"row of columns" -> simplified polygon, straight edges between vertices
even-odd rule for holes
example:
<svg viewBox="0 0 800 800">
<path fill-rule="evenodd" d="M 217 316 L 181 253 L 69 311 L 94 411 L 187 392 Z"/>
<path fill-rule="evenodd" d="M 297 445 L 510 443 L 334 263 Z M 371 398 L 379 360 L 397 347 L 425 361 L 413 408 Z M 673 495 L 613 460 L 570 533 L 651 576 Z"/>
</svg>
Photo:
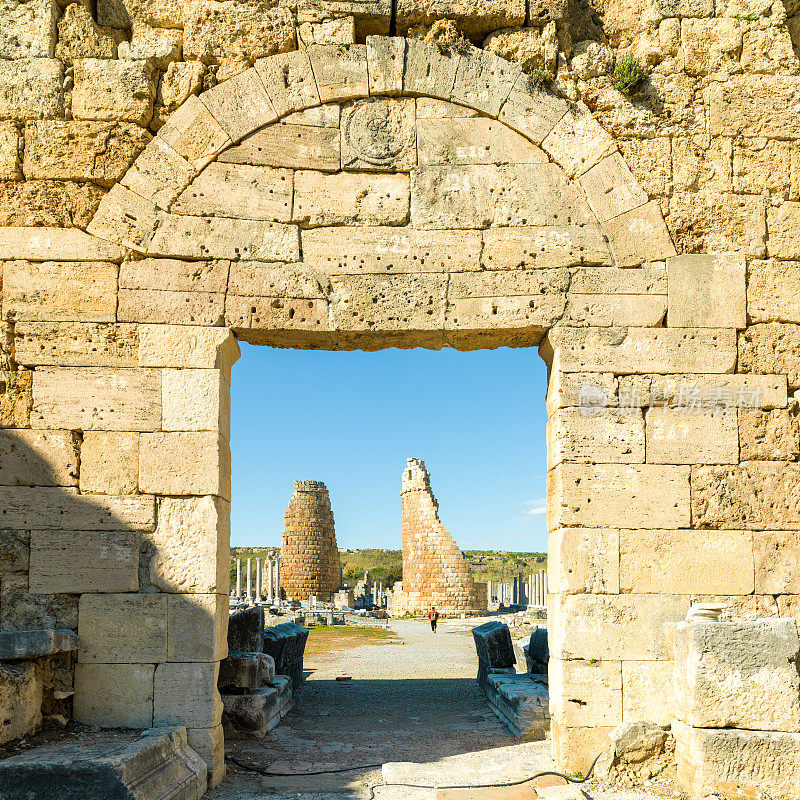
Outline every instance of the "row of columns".
<svg viewBox="0 0 800 800">
<path fill-rule="evenodd" d="M 489 603 L 496 602 L 502 605 L 524 605 L 536 607 L 545 607 L 547 603 L 548 588 L 547 583 L 547 574 L 545 570 L 541 570 L 537 573 L 531 573 L 525 580 L 522 573 L 513 578 L 513 582 L 501 582 L 487 581 L 487 599 Z"/>
<path fill-rule="evenodd" d="M 263 579 L 262 558 L 236 558 L 236 583 L 235 598 L 240 599 L 245 599 L 257 602 L 264 600 L 270 603 L 280 600 L 280 554 L 275 554 L 264 559 L 266 565 L 267 575 L 266 586 L 263 585 Z M 243 581 L 242 568 L 244 563 L 245 569 L 244 581 L 245 587 L 245 593 L 243 594 Z"/>
</svg>

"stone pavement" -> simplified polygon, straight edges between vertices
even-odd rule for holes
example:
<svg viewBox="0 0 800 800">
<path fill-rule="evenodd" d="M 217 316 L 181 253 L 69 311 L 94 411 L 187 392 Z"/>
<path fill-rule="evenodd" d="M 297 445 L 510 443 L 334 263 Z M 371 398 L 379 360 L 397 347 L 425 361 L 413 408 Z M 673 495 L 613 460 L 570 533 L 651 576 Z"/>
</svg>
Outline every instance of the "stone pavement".
<svg viewBox="0 0 800 800">
<path fill-rule="evenodd" d="M 477 663 L 471 635 L 440 626 L 439 633 L 432 634 L 427 623 L 399 620 L 388 623 L 398 636 L 398 644 L 369 645 L 325 655 L 306 665 L 309 674 L 295 709 L 265 739 L 228 744 L 227 755 L 272 772 L 303 772 L 387 763 L 386 767 L 310 777 L 274 778 L 249 774 L 229 762 L 227 779 L 205 797 L 213 800 L 438 800 L 434 787 L 508 781 L 553 768 L 549 741 L 519 744 L 498 721 L 479 692 L 475 678 Z M 639 792 L 591 791 L 591 800 L 641 800 L 655 796 Z M 420 784 L 424 789 L 382 784 L 385 780 Z M 349 675 L 351 681 L 335 681 Z"/>
</svg>

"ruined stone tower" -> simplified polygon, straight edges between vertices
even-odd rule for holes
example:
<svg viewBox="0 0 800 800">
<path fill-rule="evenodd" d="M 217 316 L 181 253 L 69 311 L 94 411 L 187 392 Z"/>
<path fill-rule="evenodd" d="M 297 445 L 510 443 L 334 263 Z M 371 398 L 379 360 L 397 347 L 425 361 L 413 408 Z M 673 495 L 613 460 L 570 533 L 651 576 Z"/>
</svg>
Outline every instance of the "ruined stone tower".
<svg viewBox="0 0 800 800">
<path fill-rule="evenodd" d="M 281 562 L 282 566 L 281 582 L 282 592 L 287 599 L 306 600 L 313 594 L 321 601 L 328 602 L 340 584 L 340 563 L 329 494 L 323 481 L 294 481 L 294 492 L 285 513 L 285 526 L 282 538 Z"/>
<path fill-rule="evenodd" d="M 430 489 L 430 477 L 423 460 L 409 458 L 402 478 L 402 493 L 403 597 L 401 603 L 406 611 L 424 611 L 435 605 L 440 612 L 445 614 L 479 609 L 486 604 L 481 601 L 470 567 L 452 536 L 445 530 L 438 517 L 438 503 Z"/>
</svg>

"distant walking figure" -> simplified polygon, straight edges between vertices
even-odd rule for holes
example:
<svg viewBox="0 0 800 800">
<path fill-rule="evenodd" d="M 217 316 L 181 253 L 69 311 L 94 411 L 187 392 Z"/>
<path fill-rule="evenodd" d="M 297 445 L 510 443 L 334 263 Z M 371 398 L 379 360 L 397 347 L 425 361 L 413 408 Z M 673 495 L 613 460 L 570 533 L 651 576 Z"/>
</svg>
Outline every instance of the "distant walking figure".
<svg viewBox="0 0 800 800">
<path fill-rule="evenodd" d="M 435 634 L 437 627 L 437 623 L 439 614 L 434 605 L 429 612 L 429 618 L 432 630 Z"/>
</svg>

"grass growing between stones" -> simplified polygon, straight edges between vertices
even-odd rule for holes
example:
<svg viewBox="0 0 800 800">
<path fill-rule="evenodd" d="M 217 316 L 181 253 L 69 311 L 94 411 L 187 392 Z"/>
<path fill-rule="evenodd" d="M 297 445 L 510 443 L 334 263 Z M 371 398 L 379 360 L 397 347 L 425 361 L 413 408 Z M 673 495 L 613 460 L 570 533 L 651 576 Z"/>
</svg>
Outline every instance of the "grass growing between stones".
<svg viewBox="0 0 800 800">
<path fill-rule="evenodd" d="M 306 646 L 305 653 L 306 658 L 311 658 L 331 652 L 348 650 L 364 645 L 395 644 L 401 640 L 389 629 L 374 627 L 346 626 L 314 626 L 310 631 Z"/>
</svg>

